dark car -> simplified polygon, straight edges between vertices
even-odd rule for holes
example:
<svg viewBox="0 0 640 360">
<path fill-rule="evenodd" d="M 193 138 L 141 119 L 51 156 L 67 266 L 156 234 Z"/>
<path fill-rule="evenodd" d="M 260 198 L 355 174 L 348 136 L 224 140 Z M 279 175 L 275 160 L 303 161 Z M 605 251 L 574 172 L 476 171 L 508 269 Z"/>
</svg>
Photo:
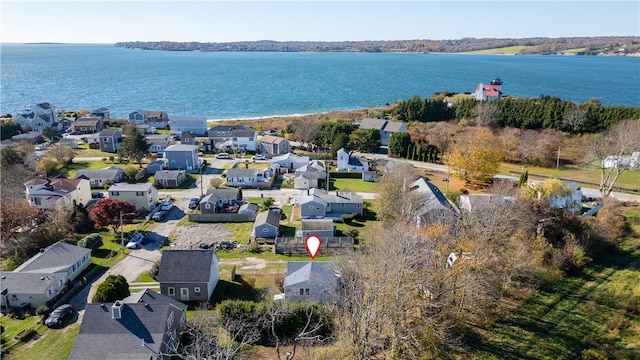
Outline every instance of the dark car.
<svg viewBox="0 0 640 360">
<path fill-rule="evenodd" d="M 188 208 L 191 209 L 195 209 L 198 207 L 200 200 L 200 198 L 198 197 L 195 197 L 191 198 L 188 204 Z"/>
<path fill-rule="evenodd" d="M 69 315 L 73 314 L 73 309 L 72 305 L 68 304 L 64 304 L 55 309 L 49 316 L 45 321 L 45 325 L 50 328 L 56 326 L 61 325 L 65 317 Z"/>
<path fill-rule="evenodd" d="M 100 192 L 92 192 L 91 194 L 92 198 L 96 199 L 97 198 L 102 198 L 104 197 L 104 193 Z"/>
</svg>

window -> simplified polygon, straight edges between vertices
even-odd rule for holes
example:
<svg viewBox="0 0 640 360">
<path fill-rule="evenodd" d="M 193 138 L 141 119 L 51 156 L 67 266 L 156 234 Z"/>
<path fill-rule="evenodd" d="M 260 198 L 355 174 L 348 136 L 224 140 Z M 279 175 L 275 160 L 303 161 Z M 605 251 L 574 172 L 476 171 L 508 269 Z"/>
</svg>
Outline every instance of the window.
<svg viewBox="0 0 640 360">
<path fill-rule="evenodd" d="M 305 295 L 309 295 L 310 293 L 310 289 L 306 288 L 308 289 L 305 289 Z"/>
<path fill-rule="evenodd" d="M 304 289 L 301 288 L 299 289 L 300 295 L 304 295 Z"/>
<path fill-rule="evenodd" d="M 173 287 L 169 287 L 168 290 L 168 295 L 171 296 L 175 296 L 175 288 Z"/>
<path fill-rule="evenodd" d="M 173 324 L 174 318 L 174 314 L 175 313 L 171 312 L 167 320 L 167 325 L 168 329 L 169 327 L 170 329 Z"/>
<path fill-rule="evenodd" d="M 119 196 L 119 191 L 112 191 L 111 194 L 113 196 Z"/>
<path fill-rule="evenodd" d="M 209 203 L 205 203 L 205 209 L 210 209 L 211 208 L 211 204 Z"/>
<path fill-rule="evenodd" d="M 268 232 L 268 229 L 267 228 L 263 228 L 263 232 Z"/>
<path fill-rule="evenodd" d="M 47 291 L 48 296 L 51 296 L 53 293 L 53 289 L 51 288 L 50 287 Z"/>
<path fill-rule="evenodd" d="M 343 203 L 341 203 L 341 208 L 344 208 L 345 206 L 345 204 Z"/>
<path fill-rule="evenodd" d="M 313 210 L 314 209 L 314 205 L 310 205 L 309 208 L 309 209 Z"/>
<path fill-rule="evenodd" d="M 194 292 L 196 293 L 200 293 L 201 290 L 200 287 L 194 287 Z"/>
<path fill-rule="evenodd" d="M 186 312 L 183 312 L 180 322 L 180 326 L 183 327 L 184 327 L 184 325 L 186 321 Z"/>
<path fill-rule="evenodd" d="M 41 198 L 37 197 L 33 197 L 35 198 L 32 198 L 32 202 L 36 205 L 42 205 L 42 203 Z"/>
<path fill-rule="evenodd" d="M 249 141 L 254 141 L 254 139 L 255 138 L 251 137 L 250 136 Z"/>
<path fill-rule="evenodd" d="M 63 286 L 64 284 L 64 279 L 59 279 L 59 286 Z"/>
<path fill-rule="evenodd" d="M 136 196 L 144 196 L 144 192 L 140 191 L 138 191 L 137 193 L 136 191 Z"/>
</svg>

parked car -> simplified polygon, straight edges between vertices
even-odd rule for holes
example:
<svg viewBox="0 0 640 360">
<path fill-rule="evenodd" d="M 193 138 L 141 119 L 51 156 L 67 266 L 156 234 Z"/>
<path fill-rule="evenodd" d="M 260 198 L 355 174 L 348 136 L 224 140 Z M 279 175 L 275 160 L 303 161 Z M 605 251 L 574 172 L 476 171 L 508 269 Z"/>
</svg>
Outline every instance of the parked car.
<svg viewBox="0 0 640 360">
<path fill-rule="evenodd" d="M 230 159 L 230 157 L 228 153 L 220 153 L 215 156 L 216 159 Z"/>
<path fill-rule="evenodd" d="M 198 197 L 195 197 L 191 198 L 188 204 L 188 208 L 191 209 L 195 209 L 198 207 L 200 200 L 200 198 Z"/>
<path fill-rule="evenodd" d="M 166 215 L 166 212 L 164 211 L 158 211 L 153 215 L 152 219 L 153 221 L 157 221 L 158 222 L 163 220 Z"/>
<path fill-rule="evenodd" d="M 129 249 L 135 249 L 139 247 L 137 246 L 141 246 L 144 239 L 144 235 L 139 232 L 132 236 L 126 246 Z"/>
<path fill-rule="evenodd" d="M 104 198 L 104 193 L 100 192 L 92 192 L 91 194 L 92 198 L 97 199 Z"/>
<path fill-rule="evenodd" d="M 45 325 L 51 328 L 60 325 L 66 316 L 73 314 L 73 309 L 72 305 L 68 304 L 64 304 L 56 308 L 49 316 L 45 321 Z"/>
<path fill-rule="evenodd" d="M 36 151 L 41 151 L 45 150 L 46 146 L 43 144 L 39 144 L 41 145 L 37 145 L 35 148 Z"/>
<path fill-rule="evenodd" d="M 252 160 L 265 160 L 265 156 L 262 154 L 257 154 L 253 156 L 252 155 Z"/>
<path fill-rule="evenodd" d="M 168 211 L 172 209 L 173 208 L 173 204 L 172 203 L 167 201 L 163 201 L 161 204 L 160 209 L 162 211 Z"/>
</svg>

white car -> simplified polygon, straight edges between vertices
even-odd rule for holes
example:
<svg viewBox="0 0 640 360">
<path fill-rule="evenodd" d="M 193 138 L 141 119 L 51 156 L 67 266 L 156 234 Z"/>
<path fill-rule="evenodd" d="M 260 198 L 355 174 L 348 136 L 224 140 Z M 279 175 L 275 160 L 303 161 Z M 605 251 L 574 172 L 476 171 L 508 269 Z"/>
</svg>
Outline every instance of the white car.
<svg viewBox="0 0 640 360">
<path fill-rule="evenodd" d="M 134 249 L 138 248 L 139 245 L 140 247 L 144 239 L 144 235 L 143 234 L 138 232 L 133 236 L 130 239 L 126 246 L 129 249 Z"/>
<path fill-rule="evenodd" d="M 161 203 L 160 210 L 163 211 L 168 211 L 172 209 L 173 205 L 171 202 L 164 201 Z"/>
<path fill-rule="evenodd" d="M 252 156 L 252 160 L 265 160 L 265 156 L 262 154 L 257 154 L 254 156 Z"/>
</svg>

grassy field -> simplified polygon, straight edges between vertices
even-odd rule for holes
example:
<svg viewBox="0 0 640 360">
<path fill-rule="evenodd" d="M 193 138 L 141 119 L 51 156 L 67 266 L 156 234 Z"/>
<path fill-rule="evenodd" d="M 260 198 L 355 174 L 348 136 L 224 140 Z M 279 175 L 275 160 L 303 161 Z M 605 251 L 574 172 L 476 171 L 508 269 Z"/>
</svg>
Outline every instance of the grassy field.
<svg viewBox="0 0 640 360">
<path fill-rule="evenodd" d="M 373 182 L 366 182 L 360 179 L 336 178 L 330 178 L 330 190 L 348 190 L 356 192 L 375 193 L 377 189 L 377 183 Z"/>
<path fill-rule="evenodd" d="M 69 356 L 79 330 L 80 325 L 80 321 L 75 321 L 61 329 L 50 329 L 43 325 L 38 323 L 40 316 L 33 316 L 21 320 L 16 318 L 11 319 L 3 315 L 0 321 L 5 330 L 2 335 L 3 348 L 2 359 L 12 360 L 49 359 L 64 359 Z M 15 335 L 26 328 L 35 328 L 36 332 L 30 339 L 23 341 L 19 341 L 15 339 Z M 74 319 L 77 320 L 77 315 L 74 315 Z M 46 350 L 46 355 L 42 352 Z"/>
<path fill-rule="evenodd" d="M 594 356 L 587 359 L 640 359 L 640 280 L 640 206 L 636 205 L 634 209 L 630 209 L 627 214 L 629 226 L 632 233 L 625 238 L 619 249 L 604 253 L 578 275 L 565 278 L 548 289 L 543 289 L 520 305 L 505 319 L 485 329 L 480 329 L 478 338 L 468 343 L 469 351 L 461 358 L 486 359 L 576 359 L 586 354 Z"/>
<path fill-rule="evenodd" d="M 510 46 L 508 47 L 496 48 L 490 49 L 476 50 L 474 51 L 464 52 L 464 54 L 509 54 L 511 55 L 518 54 L 524 49 L 528 47 L 524 46 Z"/>
</svg>

